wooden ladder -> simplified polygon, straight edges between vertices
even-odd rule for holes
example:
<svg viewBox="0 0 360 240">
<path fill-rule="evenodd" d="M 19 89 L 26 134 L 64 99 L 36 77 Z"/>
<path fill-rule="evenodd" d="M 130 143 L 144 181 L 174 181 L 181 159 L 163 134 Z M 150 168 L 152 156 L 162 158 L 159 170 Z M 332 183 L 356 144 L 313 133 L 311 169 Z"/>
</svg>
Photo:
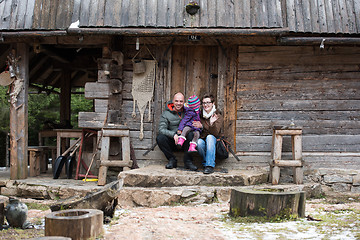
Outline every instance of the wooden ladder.
<svg viewBox="0 0 360 240">
<path fill-rule="evenodd" d="M 101 143 L 100 166 L 99 170 L 98 183 L 99 186 L 102 186 L 106 184 L 106 179 L 108 167 L 123 167 L 123 171 L 131 170 L 130 169 L 132 165 L 132 161 L 130 158 L 130 137 L 129 132 L 130 132 L 128 128 L 124 126 L 118 126 L 114 127 L 109 127 L 103 128 Z M 110 144 L 110 137 L 117 137 L 121 138 L 122 154 L 122 159 L 118 160 L 109 160 Z"/>
<path fill-rule="evenodd" d="M 279 183 L 280 173 L 280 167 L 293 167 L 293 179 L 294 183 L 299 184 L 303 184 L 303 171 L 302 148 L 302 128 L 297 127 L 275 126 L 273 129 L 272 142 L 271 159 L 269 163 L 270 165 L 270 181 L 275 185 Z M 292 151 L 292 160 L 281 160 L 282 151 L 283 135 L 291 135 Z"/>
</svg>

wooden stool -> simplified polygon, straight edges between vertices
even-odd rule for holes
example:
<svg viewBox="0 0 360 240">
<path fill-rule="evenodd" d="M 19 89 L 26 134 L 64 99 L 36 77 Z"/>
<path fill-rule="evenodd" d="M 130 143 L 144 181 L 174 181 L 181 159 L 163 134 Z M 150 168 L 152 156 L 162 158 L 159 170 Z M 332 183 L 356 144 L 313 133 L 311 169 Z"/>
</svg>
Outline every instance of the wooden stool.
<svg viewBox="0 0 360 240">
<path fill-rule="evenodd" d="M 107 171 L 108 167 L 123 167 L 124 172 L 125 171 L 129 170 L 132 165 L 132 161 L 130 158 L 130 139 L 129 132 L 130 132 L 128 128 L 124 126 L 116 126 L 118 127 L 110 128 L 112 127 L 103 128 L 102 132 L 101 147 L 100 164 L 98 182 L 98 186 L 102 186 L 106 184 L 106 179 Z M 122 153 L 122 160 L 109 160 L 110 142 L 110 137 L 121 137 Z"/>
<path fill-rule="evenodd" d="M 29 176 L 32 177 L 40 175 L 40 173 L 42 173 L 46 172 L 47 168 L 47 161 L 46 152 L 48 149 L 48 147 L 44 146 L 30 146 L 28 147 L 29 157 L 29 164 L 30 168 L 29 172 Z"/>
<path fill-rule="evenodd" d="M 275 185 L 279 183 L 280 173 L 280 167 L 293 167 L 293 179 L 294 183 L 299 184 L 303 184 L 303 172 L 302 149 L 302 129 L 298 127 L 274 126 L 273 131 L 272 140 L 272 144 L 271 159 L 269 163 L 270 165 L 270 178 L 271 182 Z M 281 160 L 282 151 L 283 135 L 291 135 L 292 151 L 292 160 Z"/>
</svg>

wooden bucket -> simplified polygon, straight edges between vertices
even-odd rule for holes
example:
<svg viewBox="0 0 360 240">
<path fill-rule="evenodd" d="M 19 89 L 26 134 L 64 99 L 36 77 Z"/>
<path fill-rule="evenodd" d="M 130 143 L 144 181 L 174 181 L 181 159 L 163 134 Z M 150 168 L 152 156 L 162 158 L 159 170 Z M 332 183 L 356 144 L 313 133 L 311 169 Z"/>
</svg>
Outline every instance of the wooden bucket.
<svg viewBox="0 0 360 240">
<path fill-rule="evenodd" d="M 140 59 L 134 59 L 133 62 L 133 72 L 136 74 L 141 74 L 145 72 L 146 70 L 146 66 L 144 61 Z"/>
</svg>

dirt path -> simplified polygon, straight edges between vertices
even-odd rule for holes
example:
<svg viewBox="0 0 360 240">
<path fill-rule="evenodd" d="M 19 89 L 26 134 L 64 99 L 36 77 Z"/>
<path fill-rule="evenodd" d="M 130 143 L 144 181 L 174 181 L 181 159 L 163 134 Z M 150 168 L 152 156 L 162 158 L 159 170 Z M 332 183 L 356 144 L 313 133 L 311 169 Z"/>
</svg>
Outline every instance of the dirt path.
<svg viewBox="0 0 360 240">
<path fill-rule="evenodd" d="M 104 225 L 104 234 L 100 239 L 154 240 L 179 239 L 183 240 L 200 239 L 230 240 L 235 239 L 360 239 L 360 197 L 354 198 L 348 197 L 341 200 L 318 199 L 312 200 L 308 200 L 306 204 L 306 214 L 323 221 L 310 221 L 303 219 L 296 221 L 276 223 L 237 223 L 226 217 L 229 210 L 229 203 L 221 203 L 207 204 L 195 206 L 179 206 L 151 208 L 125 208 L 116 210 L 116 214 L 110 224 Z M 26 239 L 44 236 L 44 218 L 51 210 L 44 211 L 35 209 L 30 209 L 28 215 L 28 221 L 34 224 L 37 229 L 25 230 L 16 230 L 12 229 L 0 231 L 0 239 Z M 46 204 L 46 202 L 38 202 Z"/>
<path fill-rule="evenodd" d="M 355 222 L 349 222 L 348 225 L 341 224 L 337 226 L 332 220 L 328 222 L 323 221 L 319 222 L 309 221 L 305 219 L 298 221 L 275 223 L 245 223 L 240 224 L 232 222 L 226 217 L 229 210 L 229 203 L 219 203 L 196 206 L 184 206 L 168 207 L 123 209 L 117 212 L 117 216 L 111 225 L 105 230 L 104 239 L 142 239 L 146 240 L 161 239 L 207 239 L 279 239 L 328 239 L 329 235 L 333 239 L 358 239 L 360 236 L 360 201 L 354 199 L 354 202 L 333 204 L 331 203 L 323 203 L 323 200 L 312 200 L 307 202 L 306 209 L 306 214 L 318 218 L 322 218 L 321 213 L 341 213 L 336 216 L 331 215 L 331 219 L 341 219 L 347 215 L 351 218 L 355 218 Z M 350 232 L 346 232 L 345 229 L 350 229 Z M 330 229 L 326 234 L 326 228 Z"/>
<path fill-rule="evenodd" d="M 187 206 L 168 207 L 148 208 L 138 208 L 123 210 L 116 213 L 120 214 L 119 219 L 115 221 L 116 223 L 109 228 L 104 235 L 105 239 L 132 239 L 130 240 L 146 239 L 226 239 L 220 230 L 216 226 L 220 218 L 228 212 L 228 204 L 224 203 L 220 204 L 202 205 L 193 207 Z"/>
</svg>

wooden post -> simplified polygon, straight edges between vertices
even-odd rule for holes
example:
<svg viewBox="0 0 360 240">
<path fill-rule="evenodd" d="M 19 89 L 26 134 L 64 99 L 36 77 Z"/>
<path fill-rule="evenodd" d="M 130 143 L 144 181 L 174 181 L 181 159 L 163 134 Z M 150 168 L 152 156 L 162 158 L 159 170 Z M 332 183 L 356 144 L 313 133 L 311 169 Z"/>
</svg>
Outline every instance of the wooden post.
<svg viewBox="0 0 360 240">
<path fill-rule="evenodd" d="M 302 161 L 302 136 L 300 135 L 293 135 L 292 138 L 292 159 L 294 160 L 298 160 Z M 302 184 L 303 182 L 303 166 L 299 166 L 301 167 L 294 167 L 293 170 L 293 179 L 294 183 L 298 184 Z"/>
<path fill-rule="evenodd" d="M 130 137 L 122 137 L 122 161 L 129 162 L 130 162 Z M 127 171 L 132 169 L 128 166 L 124 167 L 123 166 L 123 171 Z"/>
<path fill-rule="evenodd" d="M 229 46 L 224 48 L 223 46 L 219 46 L 218 59 L 218 77 L 217 108 L 223 111 L 224 117 L 224 133 L 230 142 L 234 151 L 236 151 L 236 128 L 237 108 L 236 103 L 237 98 L 236 94 L 237 90 L 237 79 L 236 75 L 237 61 L 237 53 L 238 51 L 236 46 Z"/>
<path fill-rule="evenodd" d="M 17 63 L 19 71 L 17 78 L 11 85 L 11 93 L 16 93 L 11 99 L 13 101 L 10 105 L 10 175 L 10 179 L 26 179 L 28 174 L 28 150 L 27 152 L 28 144 L 28 97 L 29 75 L 29 56 L 28 45 L 24 43 L 18 43 L 15 50 L 13 52 L 14 57 L 17 58 L 21 57 Z M 16 89 L 20 91 L 17 93 Z"/>
<path fill-rule="evenodd" d="M 109 153 L 110 149 L 110 137 L 102 137 L 101 141 L 102 143 L 101 148 L 100 161 L 103 161 L 108 160 Z M 105 185 L 106 183 L 106 178 L 108 166 L 101 165 L 99 169 L 98 185 L 101 186 Z"/>
<path fill-rule="evenodd" d="M 62 124 L 67 125 L 65 124 L 70 124 L 71 114 L 71 73 L 68 69 L 64 68 L 62 71 L 61 91 L 60 96 L 60 120 Z"/>
<path fill-rule="evenodd" d="M 282 135 L 275 134 L 277 130 L 273 130 L 273 135 L 272 139 L 273 143 L 272 142 L 271 157 L 271 161 L 279 160 L 281 159 L 282 151 L 282 147 L 283 139 Z M 280 170 L 279 166 L 278 166 L 273 163 L 269 165 L 271 166 L 270 167 L 271 175 L 270 173 L 271 178 L 270 179 L 272 183 L 272 184 L 276 185 L 279 183 L 280 175 Z"/>
</svg>

